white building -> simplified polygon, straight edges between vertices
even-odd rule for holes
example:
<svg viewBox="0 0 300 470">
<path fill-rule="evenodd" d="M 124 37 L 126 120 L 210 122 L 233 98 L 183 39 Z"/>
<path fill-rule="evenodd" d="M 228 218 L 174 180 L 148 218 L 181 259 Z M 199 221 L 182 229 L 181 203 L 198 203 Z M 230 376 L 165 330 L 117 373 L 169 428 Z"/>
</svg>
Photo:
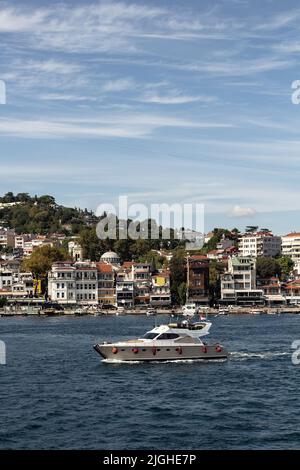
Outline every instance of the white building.
<svg viewBox="0 0 300 470">
<path fill-rule="evenodd" d="M 130 307 L 134 305 L 134 274 L 133 265 L 130 267 L 124 267 L 119 270 L 116 275 L 116 301 L 118 306 Z"/>
<path fill-rule="evenodd" d="M 298 232 L 293 232 L 281 237 L 282 239 L 282 255 L 284 256 L 288 256 L 292 259 L 295 264 L 294 269 L 299 276 L 300 272 L 300 233 Z"/>
<path fill-rule="evenodd" d="M 245 258 L 238 256 L 240 257 L 233 257 L 228 259 L 228 271 L 221 276 L 221 299 L 223 303 L 232 304 L 247 304 L 249 305 L 263 302 L 263 289 L 256 289 L 256 258 Z"/>
<path fill-rule="evenodd" d="M 72 256 L 73 260 L 78 262 L 78 261 L 82 262 L 83 260 L 83 249 L 79 243 L 77 241 L 73 240 L 68 243 L 68 251 L 71 256 Z"/>
<path fill-rule="evenodd" d="M 246 233 L 240 237 L 239 242 L 239 255 L 243 257 L 274 257 L 281 253 L 281 237 L 275 236 L 269 232 L 257 232 L 255 233 Z"/>
<path fill-rule="evenodd" d="M 57 262 L 52 265 L 52 269 L 48 275 L 48 295 L 51 300 L 63 304 L 76 304 L 93 305 L 98 304 L 98 293 L 97 268 L 95 264 L 91 263 L 75 262 Z"/>
</svg>

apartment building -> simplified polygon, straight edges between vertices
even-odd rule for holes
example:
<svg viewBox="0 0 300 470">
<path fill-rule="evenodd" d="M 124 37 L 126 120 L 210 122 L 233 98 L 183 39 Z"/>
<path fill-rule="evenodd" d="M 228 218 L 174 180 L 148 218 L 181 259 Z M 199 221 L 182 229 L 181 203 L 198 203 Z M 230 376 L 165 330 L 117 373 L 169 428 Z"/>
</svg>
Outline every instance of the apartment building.
<svg viewBox="0 0 300 470">
<path fill-rule="evenodd" d="M 166 306 L 166 307 L 171 305 L 170 279 L 170 275 L 169 271 L 165 270 L 161 270 L 157 273 L 151 276 L 151 281 L 152 283 L 151 287 L 150 302 L 151 306 L 155 307 L 162 306 Z"/>
<path fill-rule="evenodd" d="M 0 228 L 0 247 L 6 248 L 9 247 L 14 247 L 15 239 L 15 233 L 13 230 L 5 228 Z"/>
<path fill-rule="evenodd" d="M 116 299 L 115 278 L 115 273 L 112 266 L 108 264 L 103 262 L 97 263 L 98 281 L 98 301 L 100 305 L 116 305 Z"/>
<path fill-rule="evenodd" d="M 193 255 L 188 257 L 187 262 L 187 297 L 189 302 L 193 302 L 199 305 L 207 305 L 209 302 L 209 260 L 206 256 L 202 255 Z"/>
<path fill-rule="evenodd" d="M 256 284 L 256 259 L 247 257 L 236 256 L 228 259 L 228 269 L 221 277 L 221 303 L 245 305 L 261 304 L 264 302 L 263 295 L 264 293 L 262 289 L 257 289 Z"/>
<path fill-rule="evenodd" d="M 239 255 L 243 257 L 275 257 L 281 253 L 281 237 L 275 236 L 270 232 L 256 232 L 254 233 L 246 233 L 240 237 L 239 242 Z"/>
<path fill-rule="evenodd" d="M 300 275 L 300 233 L 298 232 L 293 232 L 281 237 L 282 241 L 282 255 L 287 256 L 289 256 L 293 261 L 295 265 L 294 267 L 296 275 Z"/>
<path fill-rule="evenodd" d="M 116 274 L 116 302 L 118 307 L 124 306 L 125 307 L 130 307 L 134 305 L 134 272 L 133 263 L 124 263 L 123 267 L 118 270 Z"/>
<path fill-rule="evenodd" d="M 147 263 L 134 263 L 133 266 L 134 288 L 134 302 L 136 305 L 145 304 L 150 304 L 151 275 L 151 265 Z"/>
</svg>

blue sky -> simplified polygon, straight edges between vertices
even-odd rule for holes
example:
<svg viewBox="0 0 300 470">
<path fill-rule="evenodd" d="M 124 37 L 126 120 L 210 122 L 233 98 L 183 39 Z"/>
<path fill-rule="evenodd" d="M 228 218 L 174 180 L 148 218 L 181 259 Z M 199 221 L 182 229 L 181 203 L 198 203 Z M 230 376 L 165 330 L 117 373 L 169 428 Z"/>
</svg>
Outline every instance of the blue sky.
<svg viewBox="0 0 300 470">
<path fill-rule="evenodd" d="M 206 231 L 214 226 L 243 227 L 248 224 L 266 226 L 279 233 L 300 229 L 299 167 L 300 145 L 300 107 L 291 103 L 292 82 L 300 78 L 300 6 L 298 1 L 245 0 L 127 1 L 90 2 L 86 1 L 44 2 L 36 0 L 20 2 L 0 1 L 0 32 L 1 44 L 0 79 L 5 81 L 7 89 L 7 105 L 0 105 L 0 193 L 8 191 L 53 194 L 61 204 L 95 209 L 100 203 L 115 203 L 119 195 L 129 195 L 129 202 L 154 203 L 205 203 Z"/>
</svg>

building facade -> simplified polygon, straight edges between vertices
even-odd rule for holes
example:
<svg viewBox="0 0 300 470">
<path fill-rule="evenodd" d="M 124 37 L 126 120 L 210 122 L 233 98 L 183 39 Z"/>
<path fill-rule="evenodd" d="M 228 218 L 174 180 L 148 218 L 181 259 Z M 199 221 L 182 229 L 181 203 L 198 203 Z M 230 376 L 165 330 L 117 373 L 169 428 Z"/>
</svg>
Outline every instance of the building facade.
<svg viewBox="0 0 300 470">
<path fill-rule="evenodd" d="M 231 304 L 246 305 L 260 304 L 264 303 L 263 290 L 256 288 L 256 258 L 243 257 L 240 256 L 236 257 L 228 258 L 228 269 L 221 277 L 221 303 Z"/>
<path fill-rule="evenodd" d="M 101 263 L 97 263 L 98 281 L 98 300 L 99 304 L 104 306 L 107 305 L 116 305 L 116 300 L 115 277 L 115 273 L 112 266 L 103 262 L 99 262 Z"/>
<path fill-rule="evenodd" d="M 98 304 L 98 283 L 97 268 L 95 264 L 87 263 L 57 262 L 52 265 L 52 269 L 48 274 L 48 296 L 52 301 L 64 304 L 75 304 L 94 305 Z"/>
<path fill-rule="evenodd" d="M 199 305 L 207 305 L 209 302 L 209 260 L 206 256 L 202 255 L 193 255 L 188 257 L 187 262 L 187 298 L 188 302 L 193 302 Z"/>
<path fill-rule="evenodd" d="M 152 276 L 151 281 L 152 282 L 150 298 L 150 303 L 152 307 L 167 307 L 171 305 L 170 277 L 170 272 L 166 270 L 162 270 Z"/>
<path fill-rule="evenodd" d="M 269 232 L 258 232 L 256 233 L 247 233 L 240 237 L 239 242 L 239 255 L 243 257 L 275 257 L 281 253 L 281 237 L 275 236 Z"/>
</svg>

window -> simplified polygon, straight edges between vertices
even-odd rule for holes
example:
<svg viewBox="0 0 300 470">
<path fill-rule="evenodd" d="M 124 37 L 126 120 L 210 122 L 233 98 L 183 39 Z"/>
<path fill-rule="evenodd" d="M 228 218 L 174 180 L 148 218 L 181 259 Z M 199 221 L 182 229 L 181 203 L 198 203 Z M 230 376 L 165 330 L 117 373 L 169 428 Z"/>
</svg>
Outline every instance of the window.
<svg viewBox="0 0 300 470">
<path fill-rule="evenodd" d="M 179 337 L 179 335 L 174 333 L 164 333 L 162 334 L 156 339 L 161 340 L 175 339 Z"/>
<path fill-rule="evenodd" d="M 152 339 L 156 338 L 157 334 L 158 333 L 154 333 L 148 332 L 150 333 L 146 333 L 143 337 L 143 338 L 148 339 Z"/>
</svg>

